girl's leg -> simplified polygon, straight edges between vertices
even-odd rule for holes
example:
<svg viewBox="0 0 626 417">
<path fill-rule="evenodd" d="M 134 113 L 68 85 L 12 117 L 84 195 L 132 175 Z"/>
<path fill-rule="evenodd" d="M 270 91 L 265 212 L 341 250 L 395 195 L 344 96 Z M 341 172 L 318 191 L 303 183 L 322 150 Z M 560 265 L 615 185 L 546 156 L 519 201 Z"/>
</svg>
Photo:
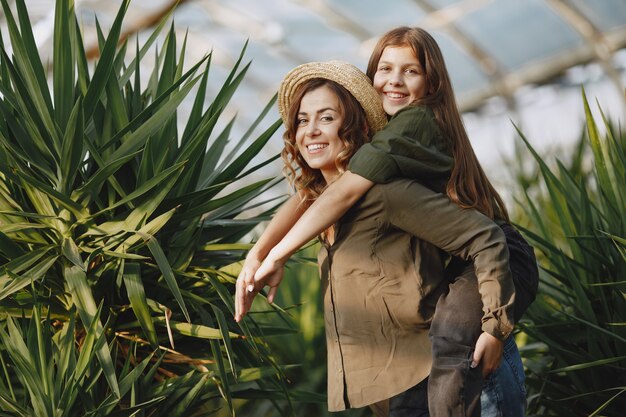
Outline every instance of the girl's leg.
<svg viewBox="0 0 626 417">
<path fill-rule="evenodd" d="M 389 417 L 429 417 L 427 388 L 428 384 L 428 379 L 425 380 L 404 392 L 389 399 Z"/>
<path fill-rule="evenodd" d="M 441 297 L 437 304 L 430 331 L 433 354 L 433 366 L 430 377 L 428 392 L 431 416 L 436 417 L 481 416 L 480 394 L 483 383 L 480 368 L 471 369 L 469 366 L 476 341 L 481 332 L 482 305 L 472 264 L 463 264 L 454 259 L 447 269 L 448 276 L 454 277 L 449 286 L 449 292 Z M 538 269 L 533 249 L 510 224 L 501 225 L 506 237 L 510 256 L 509 263 L 516 290 L 515 319 L 518 320 L 535 298 L 538 284 Z M 513 341 L 514 352 L 509 343 L 509 351 L 505 350 L 503 357 L 511 367 L 502 370 L 514 372 L 520 384 L 510 385 L 502 395 L 517 399 L 515 404 L 511 403 L 511 407 L 525 407 L 526 400 L 523 385 L 523 369 L 516 345 Z M 520 391 L 524 395 L 516 395 Z"/>
<path fill-rule="evenodd" d="M 428 385 L 428 397 L 430 416 L 435 417 L 479 417 L 481 413 L 480 397 L 483 385 L 481 366 L 472 369 L 470 366 L 476 341 L 481 333 L 482 303 L 479 294 L 473 264 L 465 264 L 454 261 L 448 268 L 448 274 L 453 277 L 446 294 L 442 295 L 437 303 L 429 334 L 432 346 L 433 362 Z"/>
<path fill-rule="evenodd" d="M 504 346 L 503 359 L 501 365 L 486 379 L 481 398 L 482 417 L 524 417 L 526 408 L 526 395 L 524 370 L 519 351 L 513 337 L 512 336 L 507 339 Z"/>
</svg>

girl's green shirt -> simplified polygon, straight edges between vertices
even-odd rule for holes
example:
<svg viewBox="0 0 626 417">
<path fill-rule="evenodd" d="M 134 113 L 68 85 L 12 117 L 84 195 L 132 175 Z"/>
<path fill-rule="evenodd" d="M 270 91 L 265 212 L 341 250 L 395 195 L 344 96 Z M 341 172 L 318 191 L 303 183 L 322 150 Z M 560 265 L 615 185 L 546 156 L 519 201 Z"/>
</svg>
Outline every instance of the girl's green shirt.
<svg viewBox="0 0 626 417">
<path fill-rule="evenodd" d="M 396 113 L 390 120 L 384 129 L 376 133 L 371 142 L 362 146 L 349 161 L 349 170 L 377 184 L 387 183 L 397 178 L 407 178 L 417 180 L 435 191 L 442 192 L 449 176 L 454 162 L 446 139 L 438 126 L 433 113 L 429 107 L 421 106 L 407 106 Z"/>
</svg>

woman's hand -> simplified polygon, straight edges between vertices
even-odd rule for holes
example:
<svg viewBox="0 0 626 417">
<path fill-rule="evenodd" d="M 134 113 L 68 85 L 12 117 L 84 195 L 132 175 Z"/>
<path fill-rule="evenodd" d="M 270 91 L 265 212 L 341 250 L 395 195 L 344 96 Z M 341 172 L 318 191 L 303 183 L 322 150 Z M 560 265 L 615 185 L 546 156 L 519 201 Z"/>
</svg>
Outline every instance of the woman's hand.
<svg viewBox="0 0 626 417">
<path fill-rule="evenodd" d="M 248 292 L 260 291 L 266 285 L 270 287 L 267 298 L 269 303 L 273 303 L 278 287 L 282 281 L 284 274 L 284 268 L 285 260 L 274 258 L 271 252 L 265 259 L 257 270 L 254 276 L 254 284 L 247 287 Z"/>
<path fill-rule="evenodd" d="M 486 377 L 499 367 L 501 361 L 503 350 L 503 342 L 489 333 L 483 332 L 478 339 L 475 347 L 471 367 L 475 369 L 482 361 L 482 372 L 484 377 Z"/>
<path fill-rule="evenodd" d="M 270 253 L 263 262 L 255 258 L 247 258 L 238 277 L 236 282 L 235 305 L 235 321 L 240 322 L 250 309 L 253 301 L 256 296 L 266 285 L 270 287 L 267 298 L 269 303 L 273 302 L 278 288 L 283 278 L 285 261 L 273 257 Z"/>
<path fill-rule="evenodd" d="M 254 286 L 254 276 L 261 264 L 261 260 L 254 258 L 246 258 L 244 264 L 236 282 L 235 305 L 235 321 L 238 323 L 249 310 L 255 294 L 249 294 L 247 289 L 250 285 Z"/>
</svg>

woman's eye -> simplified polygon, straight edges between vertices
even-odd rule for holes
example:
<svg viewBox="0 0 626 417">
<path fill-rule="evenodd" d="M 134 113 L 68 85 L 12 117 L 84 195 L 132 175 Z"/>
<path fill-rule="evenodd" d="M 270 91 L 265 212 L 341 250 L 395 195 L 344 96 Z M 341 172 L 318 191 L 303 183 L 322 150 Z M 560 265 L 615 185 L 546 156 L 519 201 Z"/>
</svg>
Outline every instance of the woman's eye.
<svg viewBox="0 0 626 417">
<path fill-rule="evenodd" d="M 296 123 L 298 127 L 299 126 L 304 125 L 309 120 L 302 118 L 298 119 L 297 119 Z"/>
<path fill-rule="evenodd" d="M 335 119 L 331 116 L 322 116 L 321 120 L 327 122 L 331 122 Z"/>
</svg>

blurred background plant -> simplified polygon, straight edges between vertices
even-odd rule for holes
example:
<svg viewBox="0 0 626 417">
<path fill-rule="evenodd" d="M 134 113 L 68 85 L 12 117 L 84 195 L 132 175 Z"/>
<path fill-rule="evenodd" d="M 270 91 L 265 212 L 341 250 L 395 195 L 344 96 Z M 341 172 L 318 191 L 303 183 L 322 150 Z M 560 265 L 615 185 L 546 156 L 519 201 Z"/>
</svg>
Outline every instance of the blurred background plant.
<svg viewBox="0 0 626 417">
<path fill-rule="evenodd" d="M 259 196 L 276 182 L 269 179 L 253 182 L 248 178 L 271 160 L 247 167 L 281 123 L 277 121 L 264 130 L 258 127 L 274 103 L 273 99 L 244 134 L 226 151 L 234 118 L 219 132 L 213 131 L 251 64 L 242 64 L 245 48 L 215 96 L 208 97 L 207 83 L 212 54 L 189 66 L 185 65 L 185 40 L 177 41 L 173 25 L 166 31 L 167 17 L 147 36 L 145 43 L 119 42 L 122 24 L 129 1 L 123 1 L 107 35 L 98 25 L 100 57 L 95 64 L 88 63 L 73 1 L 56 0 L 53 61 L 49 64 L 41 60 L 34 39 L 25 0 L 16 0 L 14 13 L 6 0 L 0 0 L 9 33 L 9 43 L 0 38 L 0 405 L 3 416 L 184 416 L 210 415 L 222 408 L 234 416 L 233 397 L 269 392 L 274 398 L 286 398 L 284 370 L 263 338 L 264 325 L 251 320 L 239 326 L 233 320 L 232 290 L 241 254 L 248 246 L 237 242 L 268 215 L 254 211 Z M 186 120 L 180 120 L 177 109 L 187 96 L 194 102 Z M 142 76 L 145 60 L 154 63 L 151 72 Z M 288 401 L 281 414 L 293 415 Z"/>
<path fill-rule="evenodd" d="M 527 386 L 529 390 L 529 413 L 533 415 L 622 416 L 626 407 L 626 228 L 626 134 L 604 116 L 598 103 L 599 115 L 595 120 L 586 97 L 583 93 L 586 123 L 578 145 L 552 163 L 538 155 L 523 134 L 519 133 L 529 152 L 519 153 L 517 167 L 518 199 L 515 212 L 516 220 L 536 249 L 541 269 L 540 294 L 519 326 L 523 332 L 520 339 L 527 341 L 522 350 L 527 372 Z M 534 162 L 529 171 L 529 155 Z"/>
</svg>

